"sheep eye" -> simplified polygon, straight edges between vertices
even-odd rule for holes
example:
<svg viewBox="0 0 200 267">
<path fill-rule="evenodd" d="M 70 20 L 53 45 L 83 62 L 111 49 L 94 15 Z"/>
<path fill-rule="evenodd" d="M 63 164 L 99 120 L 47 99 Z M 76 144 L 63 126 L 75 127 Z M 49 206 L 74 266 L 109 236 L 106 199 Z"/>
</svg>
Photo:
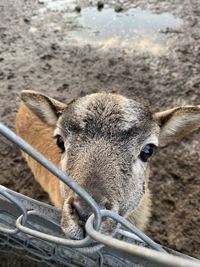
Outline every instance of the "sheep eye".
<svg viewBox="0 0 200 267">
<path fill-rule="evenodd" d="M 60 148 L 62 154 L 65 150 L 65 148 L 64 141 L 61 135 L 57 135 L 55 136 L 56 140 L 56 143 L 59 148 Z"/>
<path fill-rule="evenodd" d="M 148 159 L 153 153 L 155 146 L 154 144 L 147 144 L 142 150 L 140 153 L 140 158 L 143 162 L 147 162 Z"/>
</svg>

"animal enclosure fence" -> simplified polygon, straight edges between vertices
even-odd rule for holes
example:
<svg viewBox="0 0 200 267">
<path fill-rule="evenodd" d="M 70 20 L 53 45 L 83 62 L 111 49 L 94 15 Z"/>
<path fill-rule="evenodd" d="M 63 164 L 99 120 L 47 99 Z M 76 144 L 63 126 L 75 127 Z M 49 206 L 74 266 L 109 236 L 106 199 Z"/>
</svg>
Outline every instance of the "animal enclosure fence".
<svg viewBox="0 0 200 267">
<path fill-rule="evenodd" d="M 199 260 L 163 247 L 152 240 L 119 215 L 107 210 L 100 210 L 97 204 L 94 200 L 87 192 L 29 145 L 4 125 L 0 123 L 0 134 L 5 137 L 18 146 L 51 172 L 78 194 L 91 208 L 93 213 L 86 222 L 86 238 L 82 240 L 70 240 L 65 237 L 60 226 L 61 210 L 22 195 L 0 185 L 0 251 L 9 251 L 12 247 L 12 253 L 20 254 L 30 258 L 34 261 L 45 263 L 51 266 L 86 266 L 90 267 L 99 266 L 117 266 L 121 267 L 130 266 L 140 267 L 144 266 L 157 267 L 155 266 L 166 267 L 196 267 L 200 266 Z M 101 223 L 103 217 L 109 217 L 116 221 L 123 229 L 119 227 L 114 236 L 103 235 L 99 230 Z M 92 253 L 95 241 L 95 246 L 103 247 L 99 250 Z"/>
</svg>

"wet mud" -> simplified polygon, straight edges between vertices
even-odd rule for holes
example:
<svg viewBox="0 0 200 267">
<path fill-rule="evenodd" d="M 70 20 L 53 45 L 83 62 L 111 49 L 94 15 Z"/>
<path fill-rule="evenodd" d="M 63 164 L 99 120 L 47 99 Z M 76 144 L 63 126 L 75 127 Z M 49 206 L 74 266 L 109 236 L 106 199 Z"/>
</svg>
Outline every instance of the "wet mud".
<svg viewBox="0 0 200 267">
<path fill-rule="evenodd" d="M 0 119 L 8 126 L 14 130 L 15 116 L 19 102 L 20 91 L 25 88 L 36 89 L 59 99 L 67 101 L 75 97 L 99 91 L 105 91 L 116 92 L 149 104 L 153 112 L 184 104 L 200 104 L 200 6 L 198 0 L 167 0 L 155 2 L 151 0 L 119 1 L 111 1 L 97 12 L 97 1 L 70 1 L 58 0 L 56 6 L 53 0 L 36 1 L 32 0 L 9 1 L 3 0 L 0 4 Z M 150 183 L 153 200 L 152 217 L 147 230 L 147 234 L 159 243 L 189 255 L 200 258 L 200 130 L 180 141 L 158 149 L 152 160 L 152 169 Z M 19 150 L 3 138 L 0 138 L 0 184 L 41 201 L 49 202 L 48 197 L 35 181 L 29 169 L 22 158 Z"/>
</svg>

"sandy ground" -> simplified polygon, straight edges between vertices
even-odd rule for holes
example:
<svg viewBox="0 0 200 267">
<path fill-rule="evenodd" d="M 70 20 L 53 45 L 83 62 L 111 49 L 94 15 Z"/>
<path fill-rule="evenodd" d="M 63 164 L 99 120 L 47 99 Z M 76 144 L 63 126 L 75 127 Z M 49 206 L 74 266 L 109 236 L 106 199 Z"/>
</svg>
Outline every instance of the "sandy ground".
<svg viewBox="0 0 200 267">
<path fill-rule="evenodd" d="M 118 92 L 130 97 L 139 99 L 148 103 L 153 111 L 161 110 L 184 104 L 200 104 L 200 30 L 200 6 L 197 0 L 166 0 L 160 1 L 146 0 L 124 1 L 124 10 L 133 7 L 140 7 L 155 13 L 169 12 L 183 20 L 183 25 L 177 30 L 169 29 L 164 32 L 167 41 L 165 45 L 167 49 L 162 53 L 145 52 L 140 50 L 102 49 L 88 45 L 80 45 L 65 41 L 64 33 L 76 28 L 76 21 L 71 18 L 65 24 L 60 17 L 59 12 L 51 12 L 42 20 L 39 11 L 45 5 L 45 1 L 23 0 L 2 0 L 0 4 L 0 118 L 5 124 L 13 129 L 21 89 L 26 88 L 36 89 L 62 100 L 67 100 L 88 93 L 104 90 Z M 180 142 L 158 149 L 152 161 L 152 170 L 150 184 L 153 197 L 153 214 L 147 233 L 157 242 L 192 256 L 200 258 L 200 151 L 200 130 Z M 0 184 L 41 201 L 49 202 L 48 197 L 39 187 L 21 156 L 19 150 L 3 138 L 0 138 Z M 89 5 L 88 1 L 80 1 L 83 9 Z M 60 26 L 52 31 L 51 21 Z M 111 2 L 111 9 L 118 3 Z M 91 1 L 90 5 L 95 6 L 96 1 Z M 72 4 L 67 12 L 74 8 Z"/>
</svg>

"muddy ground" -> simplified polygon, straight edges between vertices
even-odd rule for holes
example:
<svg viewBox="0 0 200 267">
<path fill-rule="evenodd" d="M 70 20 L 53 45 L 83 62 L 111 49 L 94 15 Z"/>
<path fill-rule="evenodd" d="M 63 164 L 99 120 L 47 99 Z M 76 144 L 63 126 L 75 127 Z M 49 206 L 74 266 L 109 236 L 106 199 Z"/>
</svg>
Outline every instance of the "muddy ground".
<svg viewBox="0 0 200 267">
<path fill-rule="evenodd" d="M 10 1 L 2 0 L 0 4 L 0 118 L 5 124 L 13 129 L 21 88 L 33 88 L 49 94 L 62 100 L 67 100 L 88 93 L 105 90 L 121 93 L 126 96 L 139 99 L 148 103 L 153 111 L 161 110 L 184 104 L 200 104 L 200 6 L 198 0 L 165 0 L 161 1 L 143 0 L 124 1 L 125 10 L 131 7 L 141 7 L 156 13 L 169 12 L 183 19 L 184 25 L 178 30 L 168 29 L 165 33 L 167 40 L 165 53 L 152 54 L 138 50 L 129 52 L 118 49 L 104 50 L 88 45 L 79 46 L 63 40 L 63 27 L 69 31 L 75 26 L 74 21 L 66 26 L 55 11 L 42 23 L 37 24 L 38 30 L 34 30 L 36 26 L 32 16 L 37 16 L 43 2 L 34 0 L 14 0 Z M 158 150 L 152 160 L 152 170 L 150 184 L 153 197 L 153 214 L 147 231 L 148 235 L 158 242 L 171 248 L 195 257 L 200 258 L 200 130 L 179 142 L 171 144 Z M 34 180 L 32 175 L 21 156 L 19 150 L 1 137 L 0 142 L 0 184 L 41 201 L 49 202 L 48 197 Z M 60 28 L 52 32 L 48 26 L 49 21 L 60 22 Z M 83 8 L 89 5 L 95 5 L 96 1 L 80 1 Z M 112 1 L 111 6 L 117 4 Z"/>
</svg>

